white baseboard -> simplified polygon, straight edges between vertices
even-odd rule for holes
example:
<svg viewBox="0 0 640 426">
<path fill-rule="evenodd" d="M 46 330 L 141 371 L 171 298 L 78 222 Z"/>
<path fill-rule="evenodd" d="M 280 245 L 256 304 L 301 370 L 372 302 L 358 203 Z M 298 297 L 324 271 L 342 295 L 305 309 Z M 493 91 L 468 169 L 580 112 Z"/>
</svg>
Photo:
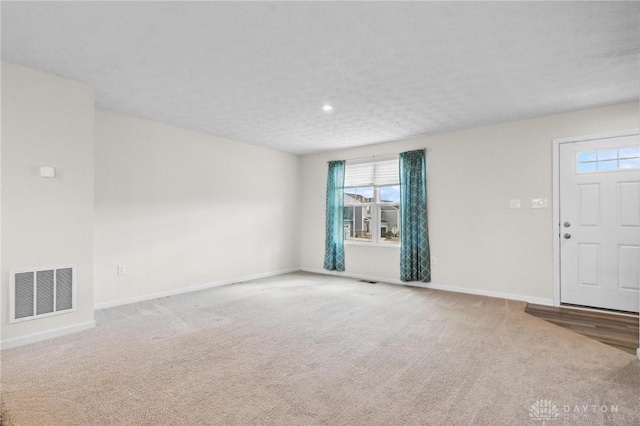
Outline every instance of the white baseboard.
<svg viewBox="0 0 640 426">
<path fill-rule="evenodd" d="M 549 306 L 553 306 L 553 298 L 543 298 L 532 296 L 515 294 L 490 290 L 476 289 L 446 285 L 427 283 L 416 282 L 414 286 L 443 290 L 447 291 L 480 295 L 490 297 L 522 301 L 529 303 Z M 414 283 L 406 283 L 409 285 L 414 285 Z"/>
<path fill-rule="evenodd" d="M 376 281 L 388 283 L 406 285 L 407 283 L 403 282 L 398 279 L 384 278 L 374 276 L 345 272 L 331 271 L 323 269 L 305 267 L 301 267 L 300 270 L 302 271 L 320 274 L 340 276 L 350 278 L 361 279 L 369 281 Z"/>
<path fill-rule="evenodd" d="M 351 278 L 362 279 L 370 281 L 376 281 L 409 286 L 434 289 L 462 293 L 480 295 L 490 297 L 508 299 L 549 306 L 553 306 L 553 298 L 543 298 L 531 296 L 514 294 L 489 290 L 469 288 L 432 283 L 426 283 L 417 281 L 409 282 L 404 282 L 398 279 L 394 279 L 342 272 L 331 271 L 315 268 L 301 267 L 300 270 L 314 273 L 347 277 Z"/>
<path fill-rule="evenodd" d="M 45 340 L 90 329 L 96 327 L 95 320 L 74 325 L 32 334 L 16 338 L 0 341 L 0 346 L 2 350 L 9 349 Z"/>
<path fill-rule="evenodd" d="M 109 301 L 105 302 L 101 302 L 94 304 L 94 310 L 104 309 L 150 300 L 197 291 L 235 283 L 248 281 L 275 276 L 298 271 L 301 268 L 292 268 L 288 269 L 275 271 L 230 279 L 175 289 L 126 298 Z"/>
</svg>

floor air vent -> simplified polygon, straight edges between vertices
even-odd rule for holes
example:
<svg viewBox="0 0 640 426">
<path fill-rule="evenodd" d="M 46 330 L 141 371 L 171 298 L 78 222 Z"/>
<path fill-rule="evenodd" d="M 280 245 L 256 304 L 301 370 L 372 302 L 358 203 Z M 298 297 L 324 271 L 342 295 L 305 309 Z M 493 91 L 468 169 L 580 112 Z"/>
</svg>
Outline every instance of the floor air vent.
<svg viewBox="0 0 640 426">
<path fill-rule="evenodd" d="M 73 267 L 62 267 L 33 271 L 11 272 L 11 295 L 10 299 L 11 311 L 10 322 L 17 322 L 71 311 L 75 310 L 75 276 Z"/>
</svg>

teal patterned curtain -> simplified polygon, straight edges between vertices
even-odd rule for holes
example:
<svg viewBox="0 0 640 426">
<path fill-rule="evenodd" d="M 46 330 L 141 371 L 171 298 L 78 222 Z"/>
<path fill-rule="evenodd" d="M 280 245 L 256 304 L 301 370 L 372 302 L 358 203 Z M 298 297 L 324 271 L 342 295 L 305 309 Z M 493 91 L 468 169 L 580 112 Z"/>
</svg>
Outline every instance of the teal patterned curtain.
<svg viewBox="0 0 640 426">
<path fill-rule="evenodd" d="M 400 265 L 400 277 L 402 281 L 417 281 L 430 282 L 431 278 L 430 263 L 430 254 L 427 223 L 426 176 L 426 162 L 424 149 L 400 153 L 400 184 L 401 188 L 400 199 L 401 222 L 400 231 L 401 236 Z"/>
<path fill-rule="evenodd" d="M 324 269 L 330 270 L 341 271 L 345 271 L 344 242 L 344 191 L 345 161 L 331 161 L 328 166 L 328 171 L 326 201 L 326 228 Z"/>
</svg>

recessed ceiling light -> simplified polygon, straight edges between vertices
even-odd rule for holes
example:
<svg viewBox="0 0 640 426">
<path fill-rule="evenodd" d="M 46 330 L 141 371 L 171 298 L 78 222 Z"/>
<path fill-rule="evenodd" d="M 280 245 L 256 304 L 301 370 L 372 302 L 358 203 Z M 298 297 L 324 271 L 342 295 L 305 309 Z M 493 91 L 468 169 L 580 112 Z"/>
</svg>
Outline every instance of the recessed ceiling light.
<svg viewBox="0 0 640 426">
<path fill-rule="evenodd" d="M 333 106 L 332 106 L 328 104 L 324 104 L 322 107 L 322 110 L 325 112 L 331 112 L 333 110 Z"/>
</svg>

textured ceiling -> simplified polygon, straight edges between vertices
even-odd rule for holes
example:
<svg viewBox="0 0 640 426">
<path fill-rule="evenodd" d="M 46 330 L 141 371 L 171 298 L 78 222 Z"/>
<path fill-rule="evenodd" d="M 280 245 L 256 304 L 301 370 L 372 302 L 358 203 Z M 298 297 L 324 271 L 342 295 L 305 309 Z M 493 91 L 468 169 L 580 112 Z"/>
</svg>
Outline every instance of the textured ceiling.
<svg viewBox="0 0 640 426">
<path fill-rule="evenodd" d="M 2 59 L 90 84 L 96 89 L 96 106 L 224 137 L 299 154 L 363 145 L 409 137 L 635 100 L 639 94 L 639 25 L 640 3 L 636 2 L 292 2 L 2 2 Z M 324 113 L 320 108 L 324 102 L 334 105 L 333 113 Z"/>
</svg>

